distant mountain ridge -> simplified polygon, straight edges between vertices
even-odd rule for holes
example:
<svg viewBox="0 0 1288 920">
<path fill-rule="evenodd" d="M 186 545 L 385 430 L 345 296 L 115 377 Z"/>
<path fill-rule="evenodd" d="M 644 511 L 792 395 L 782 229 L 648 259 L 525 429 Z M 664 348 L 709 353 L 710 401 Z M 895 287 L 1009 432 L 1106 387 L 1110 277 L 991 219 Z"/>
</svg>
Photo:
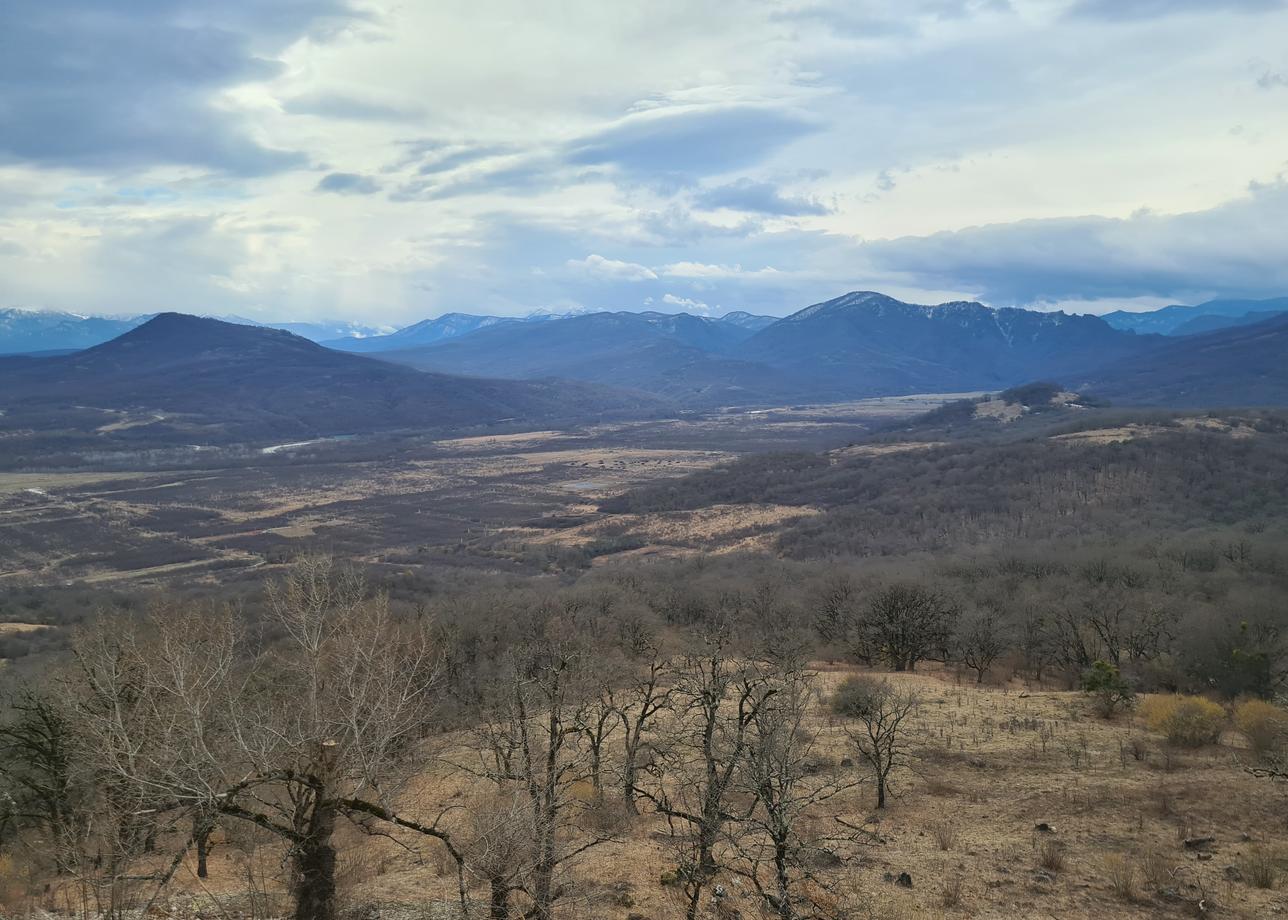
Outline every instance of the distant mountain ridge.
<svg viewBox="0 0 1288 920">
<path fill-rule="evenodd" d="M 1121 310 L 1104 314 L 1102 318 L 1114 328 L 1131 331 L 1169 335 L 1181 335 L 1207 331 L 1220 327 L 1255 322 L 1268 317 L 1256 315 L 1288 312 L 1288 296 L 1263 300 L 1229 299 L 1216 299 L 1192 306 L 1172 305 L 1149 311 L 1134 312 Z M 1215 326 L 1210 323 L 1194 324 L 1203 317 L 1220 317 L 1229 321 Z"/>
<path fill-rule="evenodd" d="M 7 308 L 0 310 L 0 354 L 15 354 L 87 348 L 119 336 L 145 321 L 148 317 L 116 318 L 85 316 L 64 312 L 52 312 Z"/>
<path fill-rule="evenodd" d="M 685 314 L 603 313 L 552 321 L 537 327 L 514 324 L 499 325 L 425 347 L 380 353 L 381 358 L 441 372 L 522 378 L 547 375 L 599 383 L 613 382 L 676 400 L 683 406 L 745 405 L 789 401 L 830 401 L 907 393 L 993 389 L 1091 367 L 1150 348 L 1153 338 L 1115 330 L 1097 317 L 1009 309 L 995 310 L 974 302 L 955 302 L 932 306 L 908 304 L 877 292 L 861 291 L 812 305 L 771 323 L 745 322 L 739 315 L 716 320 Z"/>
<path fill-rule="evenodd" d="M 576 383 L 474 379 L 427 373 L 329 349 L 288 332 L 166 312 L 106 343 L 65 356 L 46 358 L 9 358 L 0 361 L 0 431 L 64 429 L 110 435 L 115 439 L 163 440 L 190 439 L 187 443 L 222 443 L 263 438 L 308 438 L 399 429 L 429 430 L 478 428 L 500 423 L 535 424 L 648 410 L 655 405 L 648 397 Z M 116 423 L 122 413 L 130 420 L 124 428 Z"/>
<path fill-rule="evenodd" d="M 1258 323 L 1222 329 L 1204 334 L 1163 338 L 1158 346 L 1130 359 L 1108 363 L 1087 375 L 1078 386 L 1120 403 L 1198 408 L 1246 406 L 1288 406 L 1288 315 L 1280 314 Z"/>
<path fill-rule="evenodd" d="M 145 314 L 121 317 L 84 315 L 66 312 L 9 308 L 0 310 L 0 354 L 35 354 L 58 351 L 80 350 L 102 344 L 149 321 L 159 314 Z M 326 320 L 311 322 L 265 322 L 243 317 L 211 317 L 242 325 L 286 330 L 313 341 L 373 336 L 389 331 L 388 328 L 348 321 Z"/>
</svg>

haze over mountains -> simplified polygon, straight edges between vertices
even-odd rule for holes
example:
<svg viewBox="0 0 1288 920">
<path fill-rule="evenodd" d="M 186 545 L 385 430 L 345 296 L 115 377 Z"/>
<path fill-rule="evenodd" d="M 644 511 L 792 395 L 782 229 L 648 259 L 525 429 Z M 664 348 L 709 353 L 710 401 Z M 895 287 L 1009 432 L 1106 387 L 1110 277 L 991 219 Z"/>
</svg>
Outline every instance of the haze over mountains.
<svg viewBox="0 0 1288 920">
<path fill-rule="evenodd" d="M 157 313 L 123 317 L 92 316 L 63 312 L 9 308 L 0 310 L 0 355 L 80 350 L 104 343 L 152 319 Z M 302 322 L 265 323 L 242 317 L 213 317 L 238 324 L 285 330 L 313 341 L 355 339 L 389 333 L 389 328 L 341 320 Z"/>
<path fill-rule="evenodd" d="M 1050 380 L 1121 403 L 1175 406 L 1288 405 L 1288 314 L 1223 301 L 1227 317 L 1262 319 L 1198 334 L 1172 336 L 1123 330 L 1095 316 L 990 308 L 975 302 L 911 305 L 875 292 L 853 292 L 776 320 L 739 313 L 716 319 L 686 314 L 611 312 L 511 320 L 458 313 L 370 339 L 345 340 L 346 347 L 397 344 L 361 355 L 325 347 L 290 332 L 171 313 L 158 315 L 103 344 L 69 354 L 0 357 L 0 433 L 63 432 L 75 443 L 201 444 L 301 439 L 393 430 L 439 431 L 557 424 L 562 421 L 727 408 L 834 402 L 877 396 L 998 390 L 1037 380 Z M 44 344 L 111 327 L 70 324 L 55 317 Z M 1169 307 L 1157 324 L 1180 330 L 1195 317 Z"/>
<path fill-rule="evenodd" d="M 197 445 L 245 440 L 309 438 L 398 429 L 459 429 L 503 423 L 530 424 L 634 412 L 654 405 L 647 397 L 572 382 L 469 379 L 427 373 L 329 349 L 284 331 L 170 313 L 162 314 L 109 342 L 69 355 L 43 358 L 13 357 L 0 360 L 0 431 L 19 432 L 31 429 L 92 432 L 119 440 L 150 442 L 184 439 Z"/>
</svg>

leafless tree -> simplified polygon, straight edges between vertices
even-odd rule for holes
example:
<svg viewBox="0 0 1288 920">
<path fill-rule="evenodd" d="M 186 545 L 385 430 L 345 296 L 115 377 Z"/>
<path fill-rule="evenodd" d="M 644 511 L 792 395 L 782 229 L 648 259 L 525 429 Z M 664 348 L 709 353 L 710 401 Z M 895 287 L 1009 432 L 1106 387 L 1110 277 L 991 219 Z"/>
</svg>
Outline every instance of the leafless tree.
<svg viewBox="0 0 1288 920">
<path fill-rule="evenodd" d="M 300 560 L 269 593 L 269 622 L 281 640 L 250 648 L 234 611 L 172 607 L 141 622 L 83 636 L 76 651 L 83 671 L 83 718 L 108 777 L 138 798 L 134 814 L 189 814 L 193 829 L 170 870 L 215 816 L 246 821 L 275 834 L 289 845 L 297 920 L 330 920 L 335 914 L 337 853 L 333 837 L 341 816 L 364 825 L 384 821 L 439 839 L 459 856 L 437 821 L 425 823 L 395 813 L 389 803 L 400 763 L 432 719 L 437 657 L 422 625 L 397 623 L 383 597 L 370 597 L 362 579 L 321 557 Z"/>
<path fill-rule="evenodd" d="M 985 606 L 969 615 L 959 626 L 956 644 L 958 656 L 963 664 L 975 671 L 977 684 L 982 683 L 985 675 L 996 661 L 1010 646 L 1009 629 L 1001 614 L 992 606 Z"/>
<path fill-rule="evenodd" d="M 518 887 L 532 903 L 524 915 L 538 920 L 548 920 L 567 889 L 557 881 L 557 872 L 585 850 L 611 839 L 611 835 L 588 833 L 578 820 L 585 806 L 574 795 L 574 786 L 589 777 L 588 755 L 578 743 L 585 720 L 586 691 L 584 650 L 560 633 L 567 631 L 567 623 L 549 622 L 549 634 L 516 651 L 498 681 L 478 732 L 483 774 L 495 782 L 500 795 L 522 795 L 530 812 L 526 824 L 531 834 L 531 867 Z"/>
<path fill-rule="evenodd" d="M 812 677 L 802 667 L 783 670 L 773 677 L 778 691 L 754 713 L 745 766 L 739 772 L 739 786 L 755 805 L 731 834 L 738 857 L 733 863 L 733 869 L 749 880 L 780 920 L 798 920 L 819 915 L 802 882 L 817 881 L 808 868 L 813 857 L 836 854 L 826 847 L 853 839 L 851 831 L 837 824 L 837 833 L 829 835 L 815 832 L 814 812 L 832 798 L 857 784 L 853 781 L 826 775 L 815 758 L 816 737 L 806 723 L 817 702 Z"/>
<path fill-rule="evenodd" d="M 845 727 L 846 733 L 873 775 L 877 793 L 876 808 L 886 807 L 889 778 L 897 767 L 907 762 L 910 754 L 905 722 L 919 707 L 919 697 L 912 691 L 895 687 L 888 681 L 857 675 L 844 681 L 832 699 L 832 708 L 836 714 L 860 724 Z"/>
<path fill-rule="evenodd" d="M 715 850 L 728 823 L 744 817 L 745 802 L 734 803 L 738 773 L 745 766 L 755 717 L 777 690 L 776 685 L 758 665 L 732 656 L 727 631 L 718 630 L 705 638 L 706 651 L 685 657 L 678 666 L 674 700 L 677 717 L 667 739 L 658 746 L 657 756 L 647 769 L 650 782 L 637 789 L 668 820 L 677 843 L 678 874 L 687 898 L 686 919 L 696 918 L 704 888 L 719 866 Z"/>
<path fill-rule="evenodd" d="M 646 733 L 651 731 L 659 715 L 670 708 L 671 692 L 664 684 L 666 676 L 666 665 L 657 647 L 648 647 L 646 656 L 627 685 L 615 691 L 613 699 L 617 715 L 623 728 L 622 755 L 622 803 L 628 814 L 638 814 L 637 789 L 640 760 L 646 740 Z"/>
<path fill-rule="evenodd" d="M 956 604 L 944 594 L 917 584 L 894 584 L 881 589 L 869 600 L 856 627 L 856 641 L 862 656 L 881 657 L 896 671 L 912 671 L 920 661 L 940 655 L 947 648 L 958 613 Z"/>
</svg>

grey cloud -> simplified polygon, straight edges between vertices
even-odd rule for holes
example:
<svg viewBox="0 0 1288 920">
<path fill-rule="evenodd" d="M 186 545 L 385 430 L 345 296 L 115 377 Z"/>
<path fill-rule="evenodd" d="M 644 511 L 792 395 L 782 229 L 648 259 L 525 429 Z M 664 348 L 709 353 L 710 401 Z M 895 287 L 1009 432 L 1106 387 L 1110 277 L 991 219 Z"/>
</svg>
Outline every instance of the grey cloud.
<svg viewBox="0 0 1288 920">
<path fill-rule="evenodd" d="M 1288 290 L 1288 265 L 1282 258 L 1282 241 L 1288 237 L 1288 183 L 1253 186 L 1247 196 L 1208 210 L 1171 215 L 1142 212 L 1125 219 L 1093 217 L 1029 220 L 915 237 L 870 242 L 859 246 L 860 261 L 882 271 L 896 273 L 926 288 L 970 290 L 993 303 L 1026 303 L 1083 298 L 1148 296 L 1179 297 L 1195 291 L 1220 290 L 1231 295 L 1270 296 Z"/>
<path fill-rule="evenodd" d="M 1258 87 L 1265 90 L 1288 87 L 1288 73 L 1284 73 L 1267 70 L 1258 77 L 1257 82 Z"/>
<path fill-rule="evenodd" d="M 1081 18 L 1116 20 L 1138 20 L 1156 18 L 1182 13 L 1254 13 L 1285 8 L 1285 0 L 1076 0 L 1069 9 L 1069 15 Z"/>
<path fill-rule="evenodd" d="M 781 146 L 819 129 L 818 125 L 798 112 L 772 105 L 737 104 L 724 106 L 664 109 L 636 113 L 571 144 L 565 155 L 570 163 L 588 165 L 610 165 L 637 176 L 675 174 L 694 177 L 715 175 L 754 165 Z"/>
<path fill-rule="evenodd" d="M 317 185 L 317 190 L 342 194 L 372 194 L 380 190 L 380 184 L 370 176 L 352 173 L 333 172 L 323 177 Z"/>
<path fill-rule="evenodd" d="M 285 101 L 282 108 L 289 113 L 344 120 L 363 121 L 389 121 L 393 122 L 414 121 L 423 117 L 425 113 L 423 108 L 412 104 L 386 101 L 341 93 L 318 92 L 299 95 Z"/>
<path fill-rule="evenodd" d="M 217 5 L 191 0 L 159 0 L 106 4 L 92 0 L 11 0 L 0 7 L 0 127 L 0 158 L 44 165 L 123 169 L 170 163 L 196 165 L 231 174 L 258 175 L 303 164 L 301 153 L 267 148 L 248 135 L 233 114 L 212 106 L 213 97 L 226 86 L 273 77 L 281 67 L 271 56 L 297 38 L 350 13 L 340 0 L 264 4 L 253 0 L 222 0 Z"/>
<path fill-rule="evenodd" d="M 831 209 L 812 198 L 797 198 L 784 196 L 774 184 L 743 178 L 732 183 L 707 189 L 694 197 L 695 204 L 704 209 L 715 209 L 724 208 L 768 215 L 792 216 L 820 215 L 830 213 Z"/>
</svg>

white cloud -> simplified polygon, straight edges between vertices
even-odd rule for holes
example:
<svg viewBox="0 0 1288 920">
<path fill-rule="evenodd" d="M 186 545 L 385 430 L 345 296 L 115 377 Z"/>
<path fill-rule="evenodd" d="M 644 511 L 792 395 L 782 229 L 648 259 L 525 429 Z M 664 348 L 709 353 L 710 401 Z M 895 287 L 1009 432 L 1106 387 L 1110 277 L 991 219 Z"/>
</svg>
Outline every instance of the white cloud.
<svg viewBox="0 0 1288 920">
<path fill-rule="evenodd" d="M 678 297 L 669 293 L 663 296 L 662 302 L 666 304 L 679 307 L 682 311 L 703 314 L 711 313 L 711 309 L 707 303 L 688 298 Z"/>
<path fill-rule="evenodd" d="M 644 265 L 605 258 L 597 254 L 592 254 L 580 260 L 569 260 L 565 263 L 569 268 L 596 278 L 626 281 L 656 280 L 657 274 Z"/>
</svg>

